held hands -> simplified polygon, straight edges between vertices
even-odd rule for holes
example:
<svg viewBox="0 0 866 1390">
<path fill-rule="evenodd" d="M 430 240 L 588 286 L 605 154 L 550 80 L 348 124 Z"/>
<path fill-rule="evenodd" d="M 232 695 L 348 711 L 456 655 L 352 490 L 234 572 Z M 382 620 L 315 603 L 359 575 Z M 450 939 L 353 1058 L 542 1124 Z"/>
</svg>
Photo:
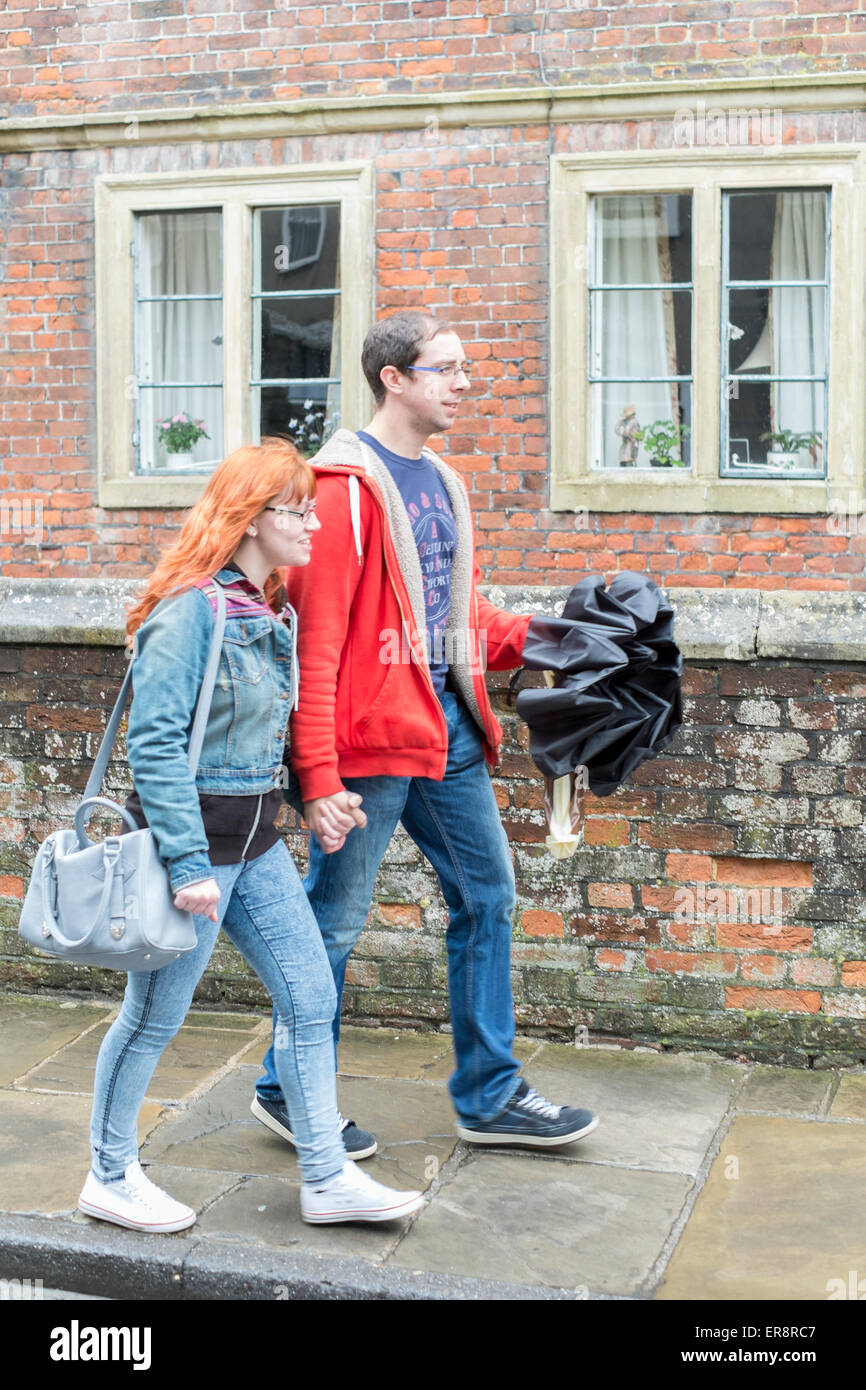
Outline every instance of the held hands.
<svg viewBox="0 0 866 1390">
<path fill-rule="evenodd" d="M 179 891 L 174 897 L 174 905 L 177 909 L 190 912 L 197 915 L 202 915 L 214 922 L 218 920 L 216 907 L 221 897 L 220 891 L 215 879 L 211 878 L 202 882 L 191 885 Z"/>
<path fill-rule="evenodd" d="M 304 818 L 318 841 L 324 853 L 333 853 L 342 848 L 348 834 L 356 826 L 363 829 L 367 822 L 366 814 L 360 809 L 362 798 L 359 794 L 343 791 L 329 796 L 305 802 L 303 810 Z"/>
</svg>

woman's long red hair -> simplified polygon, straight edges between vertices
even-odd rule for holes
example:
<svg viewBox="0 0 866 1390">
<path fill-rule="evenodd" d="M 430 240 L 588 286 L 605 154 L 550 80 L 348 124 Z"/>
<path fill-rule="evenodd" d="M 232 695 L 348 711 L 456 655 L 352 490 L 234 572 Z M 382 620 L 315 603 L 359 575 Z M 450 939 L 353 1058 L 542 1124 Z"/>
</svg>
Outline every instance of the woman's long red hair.
<svg viewBox="0 0 866 1390">
<path fill-rule="evenodd" d="M 288 440 L 265 437 L 259 445 L 246 445 L 234 451 L 214 471 L 202 496 L 187 515 L 177 540 L 162 555 L 142 597 L 128 611 L 126 631 L 130 639 L 160 601 L 170 593 L 191 587 L 202 578 L 209 578 L 225 566 L 240 543 L 250 522 L 277 496 L 289 490 L 297 501 L 316 494 L 315 472 Z M 273 570 L 264 586 L 265 598 L 275 612 L 280 610 L 283 585 L 279 570 Z"/>
</svg>

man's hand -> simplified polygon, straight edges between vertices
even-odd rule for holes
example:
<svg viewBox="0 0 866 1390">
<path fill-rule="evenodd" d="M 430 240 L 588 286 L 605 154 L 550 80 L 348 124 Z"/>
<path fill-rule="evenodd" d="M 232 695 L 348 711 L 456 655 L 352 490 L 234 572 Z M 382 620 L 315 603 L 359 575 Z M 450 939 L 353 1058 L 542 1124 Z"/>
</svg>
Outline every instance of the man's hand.
<svg viewBox="0 0 866 1390">
<path fill-rule="evenodd" d="M 318 841 L 324 853 L 334 853 L 342 847 L 348 834 L 356 826 L 363 829 L 367 822 L 366 814 L 360 809 L 362 798 L 359 794 L 343 791 L 327 797 L 315 799 L 304 803 L 303 812 L 304 818 Z"/>
<path fill-rule="evenodd" d="M 196 883 L 180 890 L 174 897 L 174 906 L 180 910 L 188 911 L 197 915 L 202 915 L 215 922 L 218 920 L 216 906 L 220 899 L 221 895 L 219 888 L 215 879 L 211 878 L 200 883 Z"/>
</svg>

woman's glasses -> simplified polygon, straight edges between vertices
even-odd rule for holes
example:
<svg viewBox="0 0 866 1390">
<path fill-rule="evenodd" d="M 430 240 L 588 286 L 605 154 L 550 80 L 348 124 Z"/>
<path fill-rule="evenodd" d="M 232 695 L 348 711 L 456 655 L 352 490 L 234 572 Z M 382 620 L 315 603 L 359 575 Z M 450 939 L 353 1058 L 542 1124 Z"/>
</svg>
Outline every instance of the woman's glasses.
<svg viewBox="0 0 866 1390">
<path fill-rule="evenodd" d="M 302 510 L 293 509 L 283 506 L 267 506 L 262 509 L 272 511 L 282 516 L 290 517 L 295 517 L 301 520 L 303 524 L 306 524 L 310 517 L 315 516 L 316 504 L 313 500 L 305 504 Z"/>
</svg>

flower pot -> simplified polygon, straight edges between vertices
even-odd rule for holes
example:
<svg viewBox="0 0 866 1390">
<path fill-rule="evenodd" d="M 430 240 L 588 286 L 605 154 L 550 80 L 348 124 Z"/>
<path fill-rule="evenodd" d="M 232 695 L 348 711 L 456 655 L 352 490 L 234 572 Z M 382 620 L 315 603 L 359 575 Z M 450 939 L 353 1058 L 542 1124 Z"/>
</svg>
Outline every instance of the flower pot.
<svg viewBox="0 0 866 1390">
<path fill-rule="evenodd" d="M 668 468 L 674 465 L 668 460 L 663 460 L 652 458 L 650 461 L 651 467 L 658 468 Z"/>
<path fill-rule="evenodd" d="M 780 468 L 786 468 L 797 467 L 798 463 L 798 454 L 793 452 L 772 451 L 768 451 L 766 457 L 766 461 L 769 466 Z"/>
<path fill-rule="evenodd" d="M 166 451 L 166 469 L 170 471 L 185 471 L 189 467 L 191 451 L 175 452 Z"/>
</svg>

